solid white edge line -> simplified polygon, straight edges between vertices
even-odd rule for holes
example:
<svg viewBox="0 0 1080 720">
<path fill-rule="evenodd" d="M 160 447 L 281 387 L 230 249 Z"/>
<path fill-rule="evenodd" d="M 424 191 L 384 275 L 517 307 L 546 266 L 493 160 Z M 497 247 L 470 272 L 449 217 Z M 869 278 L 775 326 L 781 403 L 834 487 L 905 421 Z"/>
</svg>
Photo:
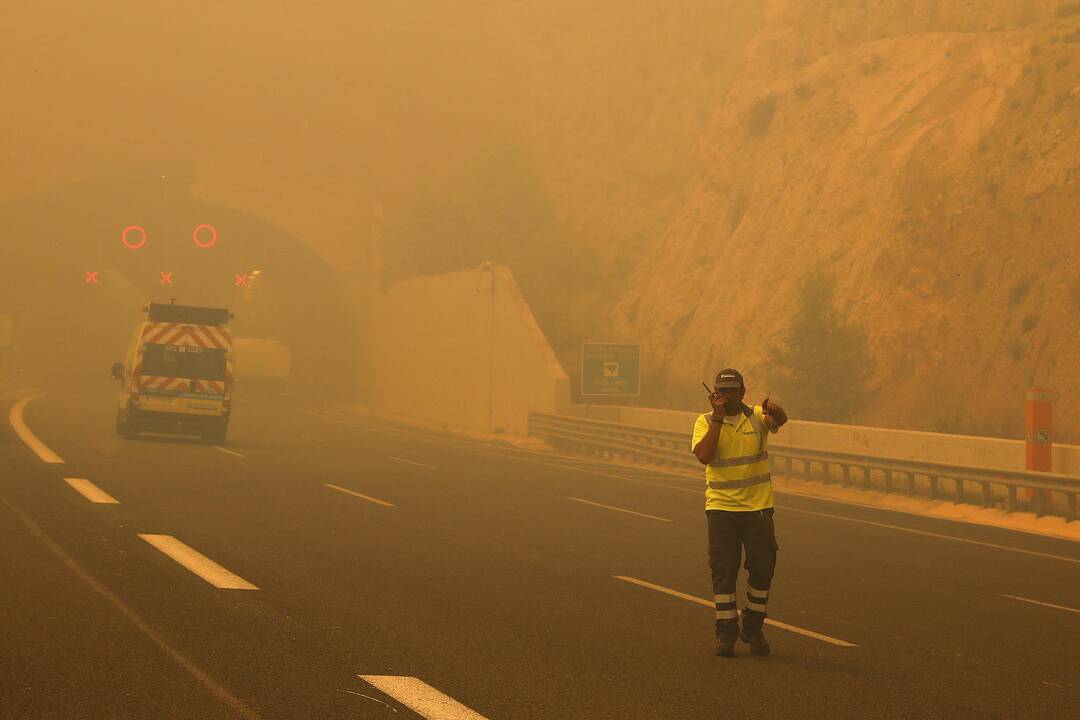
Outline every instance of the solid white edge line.
<svg viewBox="0 0 1080 720">
<path fill-rule="evenodd" d="M 694 596 L 632 577 L 613 575 L 612 577 L 616 579 L 650 589 L 711 608 L 715 610 L 715 602 Z M 858 645 L 799 627 L 777 621 L 766 617 L 765 624 L 841 647 L 858 647 Z"/>
<path fill-rule="evenodd" d="M 885 523 L 802 509 L 783 506 L 783 511 L 829 518 L 901 531 L 919 535 L 949 540 L 1046 558 L 1080 564 L 1080 558 L 1073 558 L 1018 548 L 987 542 L 898 526 Z"/>
<path fill-rule="evenodd" d="M 642 513 L 614 506 L 607 505 L 567 495 L 567 499 L 594 506 L 610 510 L 634 515 L 650 519 L 666 522 L 672 522 L 671 519 L 661 517 Z"/>
<path fill-rule="evenodd" d="M 258 590 L 256 586 L 241 578 L 172 536 L 139 533 L 138 536 L 187 569 L 215 587 L 225 589 Z"/>
<path fill-rule="evenodd" d="M 347 494 L 381 505 L 388 507 L 397 507 L 392 503 L 362 494 L 352 490 L 328 483 L 324 483 L 325 487 Z"/>
<path fill-rule="evenodd" d="M 29 429 L 24 420 L 23 415 L 26 405 L 33 400 L 47 395 L 47 393 L 40 393 L 20 399 L 12 408 L 9 414 L 9 422 L 21 440 L 38 456 L 40 460 L 48 464 L 63 464 L 66 462 L 49 448 Z"/>
<path fill-rule="evenodd" d="M 483 716 L 415 677 L 401 676 L 359 675 L 360 678 L 428 720 L 488 720 Z"/>
<path fill-rule="evenodd" d="M 388 459 L 403 463 L 405 463 L 422 467 L 429 469 L 439 469 L 435 466 L 419 462 L 401 458 L 394 456 L 388 456 L 387 455 Z"/>
<path fill-rule="evenodd" d="M 442 443 L 421 433 L 398 431 L 376 428 L 383 432 L 395 432 L 413 437 L 419 437 L 432 444 L 471 450 L 480 454 L 485 454 L 558 469 L 659 487 L 681 492 L 701 495 L 703 491 L 694 489 L 602 472 L 524 457 L 513 453 L 503 452 L 481 447 L 467 446 L 463 444 Z M 866 520 L 828 513 L 805 510 L 784 505 L 777 508 L 782 511 L 806 514 L 869 525 L 941 539 L 954 541 L 1080 564 L 1080 559 L 1028 550 L 992 543 L 913 529 L 891 524 Z M 826 498 L 812 498 L 819 501 L 888 512 L 903 512 L 894 509 L 865 505 Z M 945 518 L 930 517 L 930 519 L 946 522 L 955 522 Z M 352 424 L 326 416 L 326 419 L 343 424 Z M 1012 529 L 980 524 L 980 526 L 1006 530 Z M 910 513 L 904 513 L 919 517 L 929 517 Z M 783 493 L 777 489 L 778 495 Z M 1057 540 L 1064 539 L 1053 537 Z"/>
<path fill-rule="evenodd" d="M 218 450 L 231 455 L 242 458 L 246 458 L 246 456 L 240 453 L 221 446 L 213 446 Z"/>
<path fill-rule="evenodd" d="M 119 501 L 98 487 L 88 479 L 64 477 L 65 482 L 92 503 L 103 504 L 119 504 Z"/>
<path fill-rule="evenodd" d="M 1007 598 L 1032 604 L 1051 608 L 1070 612 L 1080 614 L 1080 609 L 1073 608 L 1069 607 L 1022 597 L 1008 594 L 1002 594 L 999 596 Z"/>
<path fill-rule="evenodd" d="M 1074 558 L 1018 548 L 999 544 L 919 530 L 891 524 L 796 508 L 786 505 L 777 507 L 779 511 L 811 515 L 890 529 L 940 539 L 965 543 L 1040 557 L 1080 564 L 1080 558 Z M 611 478 L 659 487 L 681 492 L 701 494 L 701 491 L 655 482 L 546 462 L 476 449 L 477 452 L 492 454 L 515 459 L 524 462 L 598 476 Z M 842 504 L 889 511 L 889 508 L 880 508 L 849 503 Z"/>
</svg>

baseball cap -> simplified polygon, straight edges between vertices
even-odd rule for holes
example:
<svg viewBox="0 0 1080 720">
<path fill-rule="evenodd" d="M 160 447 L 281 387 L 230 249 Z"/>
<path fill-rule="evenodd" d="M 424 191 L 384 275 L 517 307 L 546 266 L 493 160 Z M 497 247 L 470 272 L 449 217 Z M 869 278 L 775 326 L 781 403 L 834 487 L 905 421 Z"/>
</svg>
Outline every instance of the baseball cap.
<svg viewBox="0 0 1080 720">
<path fill-rule="evenodd" d="M 715 385 L 716 388 L 740 388 L 744 387 L 744 381 L 742 375 L 736 370 L 731 368 L 727 368 L 720 371 L 716 376 Z"/>
</svg>

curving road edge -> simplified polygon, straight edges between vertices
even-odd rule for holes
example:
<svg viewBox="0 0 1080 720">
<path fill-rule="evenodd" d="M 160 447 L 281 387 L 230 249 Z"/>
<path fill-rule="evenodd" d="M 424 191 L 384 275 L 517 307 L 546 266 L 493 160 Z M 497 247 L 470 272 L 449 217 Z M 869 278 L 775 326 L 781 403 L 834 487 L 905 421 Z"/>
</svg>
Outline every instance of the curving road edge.
<svg viewBox="0 0 1080 720">
<path fill-rule="evenodd" d="M 42 442 L 29 428 L 26 424 L 23 415 L 26 406 L 33 400 L 44 396 L 49 393 L 39 393 L 22 398 L 14 404 L 9 414 L 9 420 L 18 437 L 37 455 L 42 462 L 49 464 L 65 464 L 64 460 Z"/>
</svg>

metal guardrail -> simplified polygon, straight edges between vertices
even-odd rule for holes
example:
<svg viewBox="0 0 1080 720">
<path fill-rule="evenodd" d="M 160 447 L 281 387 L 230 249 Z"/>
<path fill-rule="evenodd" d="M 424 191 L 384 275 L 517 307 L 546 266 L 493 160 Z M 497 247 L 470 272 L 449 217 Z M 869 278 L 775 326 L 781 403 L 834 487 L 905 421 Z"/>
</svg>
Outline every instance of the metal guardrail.
<svg viewBox="0 0 1080 720">
<path fill-rule="evenodd" d="M 1036 515 L 1061 514 L 1068 522 L 1077 518 L 1077 496 L 1080 492 L 1080 478 L 1059 474 L 961 465 L 772 445 L 768 453 L 775 472 L 777 462 L 785 463 L 786 476 L 867 489 L 882 489 L 886 492 L 900 492 L 909 496 L 924 495 L 932 499 L 951 499 L 956 503 L 974 502 L 984 507 L 996 507 L 999 501 L 1007 513 L 1021 508 L 1020 489 L 1034 490 L 1030 505 Z M 690 434 L 570 416 L 530 413 L 528 434 L 546 438 L 556 444 L 640 461 L 701 471 L 702 466 L 689 450 Z M 795 474 L 796 464 L 801 465 L 801 474 Z M 833 468 L 839 471 L 839 478 L 833 474 Z M 813 473 L 815 465 L 821 472 Z"/>
</svg>

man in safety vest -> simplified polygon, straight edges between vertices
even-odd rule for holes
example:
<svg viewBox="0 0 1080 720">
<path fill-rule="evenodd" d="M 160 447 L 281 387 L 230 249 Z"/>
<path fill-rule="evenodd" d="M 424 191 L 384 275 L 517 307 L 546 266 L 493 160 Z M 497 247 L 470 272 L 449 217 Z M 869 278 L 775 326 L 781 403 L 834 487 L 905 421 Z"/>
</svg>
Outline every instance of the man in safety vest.
<svg viewBox="0 0 1080 720">
<path fill-rule="evenodd" d="M 777 432 L 788 419 L 784 409 L 766 398 L 760 406 L 749 407 L 743 403 L 745 388 L 742 374 L 731 368 L 718 372 L 710 401 L 713 411 L 697 417 L 691 445 L 693 453 L 706 468 L 706 508 L 710 564 L 716 612 L 716 655 L 733 656 L 736 640 L 741 637 L 755 655 L 768 655 L 770 648 L 762 633 L 769 591 L 774 573 L 777 549 L 773 521 L 773 494 L 767 450 L 767 434 Z M 749 572 L 746 604 L 743 610 L 741 634 L 736 601 L 736 584 L 743 547 L 746 551 L 746 566 Z"/>
</svg>

